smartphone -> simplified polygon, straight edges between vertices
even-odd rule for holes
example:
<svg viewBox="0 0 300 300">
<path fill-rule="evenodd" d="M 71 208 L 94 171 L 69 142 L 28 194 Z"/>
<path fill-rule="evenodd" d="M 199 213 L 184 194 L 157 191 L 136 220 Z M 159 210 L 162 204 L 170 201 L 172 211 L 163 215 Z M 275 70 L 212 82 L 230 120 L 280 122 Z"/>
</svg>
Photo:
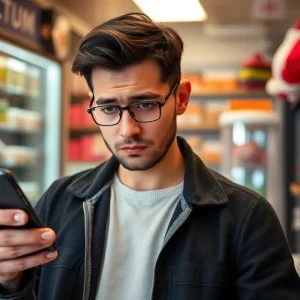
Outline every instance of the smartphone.
<svg viewBox="0 0 300 300">
<path fill-rule="evenodd" d="M 0 169 L 0 209 L 19 209 L 25 211 L 28 215 L 29 219 L 26 225 L 20 226 L 6 226 L 0 225 L 0 230 L 2 229 L 35 228 L 44 228 L 46 227 L 41 220 L 28 200 L 11 171 L 7 169 Z M 56 251 L 56 247 L 55 243 L 49 247 L 43 249 L 39 251 Z"/>
</svg>

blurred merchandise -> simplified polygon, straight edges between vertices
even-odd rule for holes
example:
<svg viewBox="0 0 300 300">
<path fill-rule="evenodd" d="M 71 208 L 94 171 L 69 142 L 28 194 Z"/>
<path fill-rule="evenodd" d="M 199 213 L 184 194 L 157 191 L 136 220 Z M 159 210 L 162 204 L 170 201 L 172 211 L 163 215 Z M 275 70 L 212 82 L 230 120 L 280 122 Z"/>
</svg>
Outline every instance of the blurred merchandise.
<svg viewBox="0 0 300 300">
<path fill-rule="evenodd" d="M 7 146 L 1 146 L 0 149 L 0 165 L 2 164 L 7 167 L 22 166 L 32 164 L 36 162 L 37 162 L 38 156 L 38 152 L 36 148 L 21 146 L 13 145 Z"/>
<path fill-rule="evenodd" d="M 1 113 L 1 98 L 0 101 L 0 128 L 5 129 L 18 129 L 24 131 L 40 131 L 42 126 L 42 117 L 40 113 L 35 111 L 26 110 L 21 108 L 15 107 L 6 107 L 6 108 L 2 110 L 3 112 Z"/>
<path fill-rule="evenodd" d="M 218 140 L 214 141 L 207 141 L 203 142 L 203 146 L 202 147 L 200 156 L 204 163 L 208 165 L 219 165 L 221 162 L 222 157 L 223 147 L 222 141 Z"/>
<path fill-rule="evenodd" d="M 23 94 L 25 91 L 25 82 L 26 63 L 14 58 L 9 58 L 7 61 L 7 67 L 6 78 L 5 87 L 9 90 L 14 92 L 17 94 Z"/>
<path fill-rule="evenodd" d="M 4 98 L 0 98 L 0 125 L 3 124 L 5 124 L 7 121 L 7 116 L 8 104 L 8 100 Z"/>
<path fill-rule="evenodd" d="M 9 168 L 16 176 L 17 180 L 24 184 L 28 199 L 35 202 L 49 186 L 52 182 L 60 176 L 60 167 L 61 153 L 60 149 L 61 129 L 60 125 L 61 115 L 61 66 L 57 62 L 45 58 L 39 55 L 0 40 L 0 163 L 0 168 Z"/>
<path fill-rule="evenodd" d="M 296 198 L 299 198 L 300 200 L 300 182 L 292 182 L 290 185 L 290 191 L 292 195 Z"/>
<path fill-rule="evenodd" d="M 191 81 L 192 87 L 192 95 L 195 95 L 207 92 L 214 91 L 217 93 L 217 91 L 230 91 L 235 90 L 238 86 L 238 72 L 234 69 L 225 69 L 223 70 L 216 69 L 212 70 L 202 70 L 202 72 L 198 74 L 194 74 L 182 73 L 182 79 Z"/>
<path fill-rule="evenodd" d="M 69 124 L 72 127 L 80 128 L 81 127 L 92 127 L 97 128 L 97 126 L 94 122 L 90 114 L 87 113 L 87 109 L 90 102 L 89 98 L 86 100 L 82 100 L 82 102 L 80 103 L 74 103 L 70 105 Z"/>
<path fill-rule="evenodd" d="M 210 100 L 212 101 L 207 101 L 207 102 L 204 107 L 204 121 L 205 127 L 210 128 L 218 128 L 219 126 L 219 120 L 221 113 L 225 110 L 227 105 L 226 101 L 222 100 Z"/>
<path fill-rule="evenodd" d="M 40 81 L 41 73 L 40 69 L 29 65 L 27 67 L 27 78 L 25 87 L 26 89 L 26 94 L 32 96 L 32 97 L 36 97 L 39 96 L 41 91 L 40 92 L 41 83 Z"/>
<path fill-rule="evenodd" d="M 267 82 L 271 77 L 271 63 L 259 53 L 255 53 L 250 57 L 242 62 L 239 77 L 240 86 L 249 90 L 254 89 L 264 89 Z"/>
<path fill-rule="evenodd" d="M 181 76 L 182 80 L 186 80 L 191 82 L 192 88 L 192 94 L 195 93 L 199 93 L 201 92 L 202 84 L 202 79 L 200 74 L 186 73 L 182 73 Z"/>
<path fill-rule="evenodd" d="M 177 125 L 179 129 L 200 128 L 203 124 L 203 110 L 202 105 L 198 102 L 194 101 L 190 101 L 188 106 L 184 114 L 178 116 L 177 119 Z"/>
<path fill-rule="evenodd" d="M 280 119 L 278 114 L 268 109 L 246 109 L 228 110 L 221 115 L 220 121 L 220 125 L 222 129 L 222 136 L 224 147 L 222 162 L 222 173 L 230 178 L 237 183 L 250 188 L 268 199 L 276 211 L 282 222 L 284 214 L 280 194 L 281 187 L 279 175 L 281 167 L 278 162 L 281 154 L 279 141 L 280 127 Z M 232 104 L 233 108 L 236 105 Z"/>
<path fill-rule="evenodd" d="M 96 134 L 86 134 L 81 137 L 77 139 L 70 139 L 68 149 L 68 157 L 70 161 L 86 161 L 101 162 L 108 159 L 111 155 L 105 144 L 101 134 L 100 133 Z"/>
<path fill-rule="evenodd" d="M 184 137 L 195 153 L 199 156 L 201 156 L 201 152 L 203 140 L 202 139 L 199 135 L 186 135 Z"/>
<path fill-rule="evenodd" d="M 236 89 L 238 87 L 238 83 L 237 74 L 236 70 L 230 70 L 232 69 L 225 70 L 221 70 L 215 69 L 217 70 L 206 70 L 201 73 L 202 78 L 201 83 L 201 88 L 204 92 L 207 90 L 221 91 L 232 90 Z"/>
</svg>

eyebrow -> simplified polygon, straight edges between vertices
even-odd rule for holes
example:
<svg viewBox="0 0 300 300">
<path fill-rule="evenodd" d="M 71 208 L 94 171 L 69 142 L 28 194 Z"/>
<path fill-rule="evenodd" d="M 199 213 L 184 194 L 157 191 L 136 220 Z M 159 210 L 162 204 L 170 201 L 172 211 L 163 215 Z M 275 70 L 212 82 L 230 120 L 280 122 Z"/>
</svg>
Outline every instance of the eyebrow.
<svg viewBox="0 0 300 300">
<path fill-rule="evenodd" d="M 126 99 L 131 102 L 138 101 L 150 100 L 154 100 L 163 97 L 159 94 L 154 93 L 150 92 L 148 92 L 142 94 L 130 96 L 130 97 Z M 100 97 L 95 101 L 96 105 L 101 105 L 117 103 L 118 102 L 117 98 L 104 98 Z"/>
</svg>

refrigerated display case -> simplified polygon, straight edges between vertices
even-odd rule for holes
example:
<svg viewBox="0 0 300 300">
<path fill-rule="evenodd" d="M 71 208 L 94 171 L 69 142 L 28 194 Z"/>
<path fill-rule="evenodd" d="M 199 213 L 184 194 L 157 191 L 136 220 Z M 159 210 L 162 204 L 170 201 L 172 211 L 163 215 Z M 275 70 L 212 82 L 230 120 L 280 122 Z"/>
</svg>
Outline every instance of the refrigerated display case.
<svg viewBox="0 0 300 300">
<path fill-rule="evenodd" d="M 280 174 L 281 166 L 279 163 L 279 158 L 282 154 L 280 150 L 281 148 L 279 143 L 280 137 L 280 118 L 278 114 L 272 111 L 246 110 L 238 110 L 234 111 L 227 111 L 222 114 L 220 120 L 224 149 L 223 153 L 221 170 L 224 175 L 230 178 L 236 183 L 249 188 L 260 194 L 268 200 L 275 210 L 283 225 L 284 223 L 284 211 L 283 202 L 280 195 L 282 187 L 280 180 Z"/>
<path fill-rule="evenodd" d="M 60 176 L 61 149 L 60 145 L 61 133 L 61 92 L 62 74 L 61 67 L 58 63 L 22 48 L 0 40 L 0 168 L 8 168 L 14 173 L 28 198 L 34 204 L 51 183 Z"/>
</svg>

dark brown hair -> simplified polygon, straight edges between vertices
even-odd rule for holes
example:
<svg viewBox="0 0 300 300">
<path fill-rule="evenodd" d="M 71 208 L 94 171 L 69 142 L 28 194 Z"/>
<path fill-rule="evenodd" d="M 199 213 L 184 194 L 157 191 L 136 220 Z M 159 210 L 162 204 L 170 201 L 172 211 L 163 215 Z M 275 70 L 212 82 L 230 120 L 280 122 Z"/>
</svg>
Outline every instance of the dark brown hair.
<svg viewBox="0 0 300 300">
<path fill-rule="evenodd" d="M 156 61 L 160 69 L 162 83 L 169 81 L 171 85 L 180 81 L 181 75 L 181 58 L 183 50 L 183 42 L 179 35 L 171 28 L 159 25 L 155 23 L 146 15 L 142 13 L 129 13 L 110 20 L 94 28 L 83 40 L 73 63 L 72 70 L 75 73 L 84 76 L 91 90 L 93 90 L 91 78 L 92 69 L 95 67 L 102 67 L 111 70 L 120 70 L 126 67 L 147 59 L 152 59 Z"/>
</svg>

